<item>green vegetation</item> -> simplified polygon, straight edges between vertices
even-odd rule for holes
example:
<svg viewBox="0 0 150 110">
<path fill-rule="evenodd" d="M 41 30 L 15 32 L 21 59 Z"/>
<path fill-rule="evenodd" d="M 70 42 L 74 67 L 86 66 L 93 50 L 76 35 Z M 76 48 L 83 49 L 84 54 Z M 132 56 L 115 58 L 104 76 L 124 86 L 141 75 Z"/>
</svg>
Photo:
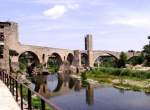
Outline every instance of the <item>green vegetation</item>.
<svg viewBox="0 0 150 110">
<path fill-rule="evenodd" d="M 139 64 L 142 68 L 143 64 L 145 66 L 150 66 L 150 36 L 148 36 L 149 44 L 145 45 L 143 48 L 143 50 L 139 56 L 134 56 L 134 50 L 132 50 L 128 51 L 133 53 L 133 57 L 127 60 L 127 55 L 123 52 L 121 52 L 120 57 L 117 61 L 116 59 L 116 65 L 118 66 L 112 66 L 112 60 L 108 59 L 109 60 L 102 60 L 105 62 L 99 62 L 102 64 L 97 67 L 102 66 L 99 68 L 97 68 L 93 70 L 86 72 L 86 74 L 87 78 L 91 78 L 96 80 L 100 82 L 101 83 L 107 83 L 111 84 L 116 87 L 118 88 L 127 89 L 131 89 L 137 91 L 135 90 L 149 92 L 150 94 L 150 71 L 146 71 L 134 70 L 128 69 L 126 68 L 126 64 L 130 64 L 134 66 Z M 101 61 L 99 58 L 97 61 Z M 112 68 L 114 67 L 119 67 L 117 68 Z"/>
<path fill-rule="evenodd" d="M 36 96 L 37 97 L 33 97 L 32 100 L 32 106 L 36 109 L 41 108 L 41 102 L 40 98 Z M 52 110 L 54 109 L 50 108 L 46 103 L 45 110 Z"/>
<path fill-rule="evenodd" d="M 100 66 L 101 67 L 117 67 L 117 59 L 115 57 L 111 56 L 100 56 L 102 57 L 98 57 L 96 60 L 96 63 L 93 65 L 96 67 Z M 100 62 L 99 66 L 98 63 L 98 62 Z"/>
<path fill-rule="evenodd" d="M 27 64 L 23 63 L 20 62 L 19 65 L 19 69 L 22 71 L 26 70 L 27 66 Z"/>
<path fill-rule="evenodd" d="M 97 68 L 97 69 L 86 72 L 87 76 L 87 78 L 91 78 L 95 80 L 99 81 L 99 83 L 107 83 L 111 84 L 116 87 L 118 88 L 127 89 L 136 90 L 141 91 L 141 90 L 145 91 L 150 92 L 150 87 L 148 86 L 147 88 L 147 86 L 150 82 L 150 71 L 143 71 L 127 69 L 119 68 L 108 68 L 100 67 L 102 68 Z"/>
<path fill-rule="evenodd" d="M 127 61 L 127 55 L 123 52 L 121 52 L 120 57 L 117 63 L 117 66 L 120 68 L 124 67 L 122 68 L 124 68 Z"/>
<path fill-rule="evenodd" d="M 60 67 L 58 59 L 54 58 L 49 58 L 47 63 L 48 69 L 48 70 L 50 73 L 54 73 L 58 71 L 59 69 L 59 65 Z"/>
<path fill-rule="evenodd" d="M 145 66 L 150 66 L 150 45 L 149 44 L 144 46 L 145 59 L 146 61 L 145 62 Z"/>
<path fill-rule="evenodd" d="M 140 64 L 142 64 L 144 61 L 144 56 L 142 52 L 141 55 L 137 56 L 135 56 L 131 58 L 127 61 L 127 63 L 133 65 L 134 66 Z"/>
<path fill-rule="evenodd" d="M 48 65 L 48 72 L 53 73 L 57 72 L 59 70 L 59 66 L 55 65 Z"/>
<path fill-rule="evenodd" d="M 100 67 L 102 68 L 98 68 L 94 70 L 87 72 L 88 75 L 102 75 L 100 74 L 105 75 L 103 74 L 107 75 L 111 75 L 121 77 L 125 76 L 128 77 L 132 78 L 145 79 L 149 79 L 150 77 L 150 71 L 145 71 L 133 70 L 129 69 L 117 68 L 110 68 Z"/>
<path fill-rule="evenodd" d="M 81 76 L 82 82 L 82 86 L 84 86 L 84 88 L 87 84 L 87 74 L 86 73 L 82 73 Z"/>
<path fill-rule="evenodd" d="M 149 44 L 148 44 L 143 47 L 143 51 L 145 60 L 145 66 L 150 66 L 150 41 L 149 42 Z M 149 39 L 150 40 L 150 36 L 148 36 L 148 41 Z"/>
<path fill-rule="evenodd" d="M 41 101 L 39 97 L 38 96 L 34 96 L 33 98 L 32 96 L 32 104 L 33 108 L 37 109 L 41 108 Z M 22 90 L 23 92 L 23 97 L 27 102 L 28 93 L 28 89 L 23 86 Z M 45 110 L 52 110 L 54 109 L 50 108 L 46 103 Z"/>
</svg>

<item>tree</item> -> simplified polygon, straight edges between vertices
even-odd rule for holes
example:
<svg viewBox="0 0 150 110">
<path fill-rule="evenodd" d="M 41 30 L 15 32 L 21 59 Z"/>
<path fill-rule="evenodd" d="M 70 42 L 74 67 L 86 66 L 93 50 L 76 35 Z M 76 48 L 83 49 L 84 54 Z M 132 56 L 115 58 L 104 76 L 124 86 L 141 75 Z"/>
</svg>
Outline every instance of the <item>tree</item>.
<svg viewBox="0 0 150 110">
<path fill-rule="evenodd" d="M 127 61 L 127 55 L 123 52 L 121 52 L 120 57 L 117 64 L 119 68 L 125 67 L 125 65 Z"/>
<path fill-rule="evenodd" d="M 145 59 L 145 64 L 146 66 L 150 66 L 150 41 L 149 42 L 149 44 L 148 44 L 143 47 L 143 51 Z M 150 36 L 148 36 L 148 41 L 149 39 L 150 40 Z"/>
<path fill-rule="evenodd" d="M 143 49 L 145 50 L 143 50 L 145 59 L 146 60 L 145 63 L 146 66 L 150 66 L 150 45 L 148 44 L 149 45 L 145 45 Z"/>
<path fill-rule="evenodd" d="M 134 66 L 138 64 L 143 64 L 145 58 L 144 57 L 143 51 L 140 55 L 131 57 L 128 61 L 127 63 L 134 65 Z"/>
</svg>

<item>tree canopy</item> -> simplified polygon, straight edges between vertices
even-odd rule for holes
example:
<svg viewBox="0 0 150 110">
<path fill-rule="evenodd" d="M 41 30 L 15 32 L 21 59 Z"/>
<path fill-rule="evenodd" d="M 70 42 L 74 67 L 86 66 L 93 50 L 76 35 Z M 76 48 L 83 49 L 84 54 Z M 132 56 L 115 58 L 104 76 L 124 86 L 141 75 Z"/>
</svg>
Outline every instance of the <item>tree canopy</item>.
<svg viewBox="0 0 150 110">
<path fill-rule="evenodd" d="M 121 52 L 120 57 L 118 61 L 118 66 L 119 68 L 124 67 L 125 67 L 127 60 L 127 55 L 123 52 Z"/>
</svg>

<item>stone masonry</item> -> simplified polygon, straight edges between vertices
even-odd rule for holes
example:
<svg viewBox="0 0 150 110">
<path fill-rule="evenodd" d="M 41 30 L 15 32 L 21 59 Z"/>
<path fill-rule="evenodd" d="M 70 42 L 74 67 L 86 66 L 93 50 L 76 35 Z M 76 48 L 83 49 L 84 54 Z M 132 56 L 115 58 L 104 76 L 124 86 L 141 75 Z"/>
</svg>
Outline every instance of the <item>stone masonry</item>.
<svg viewBox="0 0 150 110">
<path fill-rule="evenodd" d="M 48 58 L 54 53 L 57 53 L 60 57 L 62 61 L 64 61 L 66 60 L 68 55 L 71 54 L 74 56 L 72 64 L 73 65 L 77 67 L 83 66 L 81 64 L 81 53 L 83 53 L 87 54 L 88 58 L 88 66 L 93 67 L 95 60 L 100 56 L 112 56 L 118 58 L 119 58 L 120 52 L 109 51 L 93 50 L 93 45 L 92 36 L 91 34 L 87 34 L 85 38 L 85 50 L 76 50 L 64 49 L 47 47 L 28 45 L 24 45 L 19 42 L 18 37 L 18 24 L 14 22 L 0 22 L 0 43 L 1 47 L 4 47 L 3 52 L 3 58 L 0 58 L 0 64 L 1 68 L 8 69 L 9 69 L 9 50 L 15 50 L 20 54 L 17 56 L 12 57 L 12 62 L 18 63 L 19 56 L 23 53 L 26 52 L 31 52 L 35 54 L 38 58 L 41 64 L 47 62 Z M 128 58 L 130 58 L 134 56 L 139 54 L 140 53 L 135 53 L 127 52 Z M 43 58 L 44 55 L 44 60 Z M 4 36 L 4 40 L 3 38 Z"/>
</svg>

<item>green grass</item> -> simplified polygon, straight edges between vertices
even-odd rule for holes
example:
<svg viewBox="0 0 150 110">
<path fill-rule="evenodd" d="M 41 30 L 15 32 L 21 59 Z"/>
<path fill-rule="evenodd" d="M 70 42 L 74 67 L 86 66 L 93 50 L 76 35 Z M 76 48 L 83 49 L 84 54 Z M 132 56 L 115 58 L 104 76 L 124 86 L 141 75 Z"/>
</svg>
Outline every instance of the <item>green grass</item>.
<svg viewBox="0 0 150 110">
<path fill-rule="evenodd" d="M 133 78 L 142 79 L 150 79 L 150 71 L 145 71 L 135 70 L 120 68 L 109 68 L 101 67 L 103 68 L 98 68 L 94 70 L 92 70 L 88 72 L 87 71 L 87 75 L 91 76 L 89 75 L 102 76 L 108 76 L 106 75 L 110 76 L 125 77 Z"/>
<path fill-rule="evenodd" d="M 144 87 L 148 84 L 150 84 L 150 73 L 149 71 L 145 71 L 133 70 L 121 68 L 122 69 L 118 68 L 107 68 L 101 67 L 103 68 L 97 68 L 97 69 L 86 72 L 86 77 L 89 78 L 96 80 L 100 83 L 107 83 L 111 84 L 115 87 L 123 89 L 128 89 L 136 91 L 141 91 L 150 92 L 150 88 L 146 88 Z M 117 84 L 113 83 L 113 80 L 117 80 L 120 82 Z M 128 83 L 126 84 L 127 83 L 122 83 L 122 81 L 125 81 L 126 79 Z"/>
<path fill-rule="evenodd" d="M 32 106 L 36 109 L 41 108 L 41 101 L 39 97 L 35 97 L 33 98 L 32 99 Z M 52 110 L 52 108 L 50 108 L 47 104 L 45 107 L 45 110 Z"/>
<path fill-rule="evenodd" d="M 52 65 L 54 66 L 48 66 L 48 70 L 50 73 L 54 73 L 58 71 L 59 70 L 59 66 Z"/>
</svg>

